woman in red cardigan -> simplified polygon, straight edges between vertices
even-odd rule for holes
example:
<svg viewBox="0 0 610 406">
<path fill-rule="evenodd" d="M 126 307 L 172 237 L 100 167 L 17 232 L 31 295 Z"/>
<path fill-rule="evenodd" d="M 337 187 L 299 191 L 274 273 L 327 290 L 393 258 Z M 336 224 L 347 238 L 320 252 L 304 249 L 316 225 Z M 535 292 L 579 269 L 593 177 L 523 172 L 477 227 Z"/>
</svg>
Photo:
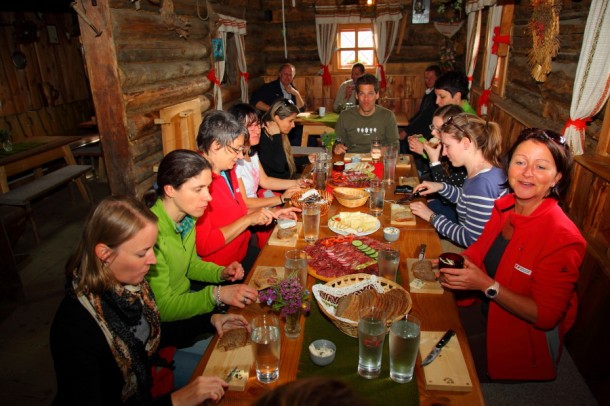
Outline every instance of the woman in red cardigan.
<svg viewBox="0 0 610 406">
<path fill-rule="evenodd" d="M 481 299 L 482 329 L 479 333 L 468 331 L 476 355 L 477 349 L 476 338 L 487 350 L 480 352 L 487 360 L 476 359 L 480 378 L 485 379 L 480 367 L 482 362 L 491 380 L 550 380 L 555 379 L 564 336 L 574 322 L 577 309 L 577 299 L 575 288 L 587 244 L 578 229 L 558 205 L 558 201 L 569 185 L 571 155 L 564 138 L 555 132 L 538 129 L 524 129 L 508 153 L 505 162 L 508 181 L 512 193 L 497 200 L 491 218 L 478 241 L 462 253 L 466 258 L 464 269 L 441 269 L 441 283 L 449 289 L 475 291 Z M 477 324 L 464 319 L 465 326 Z M 471 318 L 478 313 L 470 312 Z"/>
</svg>

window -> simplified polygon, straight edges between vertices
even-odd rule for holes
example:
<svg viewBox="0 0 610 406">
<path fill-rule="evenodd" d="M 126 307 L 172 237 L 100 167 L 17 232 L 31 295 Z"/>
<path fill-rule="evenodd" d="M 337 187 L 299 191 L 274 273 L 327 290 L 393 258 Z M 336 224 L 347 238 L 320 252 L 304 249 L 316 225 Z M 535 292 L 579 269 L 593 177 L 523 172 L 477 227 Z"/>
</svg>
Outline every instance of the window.
<svg viewBox="0 0 610 406">
<path fill-rule="evenodd" d="M 373 31 L 371 26 L 367 24 L 361 24 L 357 25 L 340 25 L 337 30 L 337 64 L 336 62 L 337 69 L 351 69 L 353 64 L 359 62 L 363 64 L 368 68 L 373 68 L 376 63 L 376 59 L 374 50 Z"/>
</svg>

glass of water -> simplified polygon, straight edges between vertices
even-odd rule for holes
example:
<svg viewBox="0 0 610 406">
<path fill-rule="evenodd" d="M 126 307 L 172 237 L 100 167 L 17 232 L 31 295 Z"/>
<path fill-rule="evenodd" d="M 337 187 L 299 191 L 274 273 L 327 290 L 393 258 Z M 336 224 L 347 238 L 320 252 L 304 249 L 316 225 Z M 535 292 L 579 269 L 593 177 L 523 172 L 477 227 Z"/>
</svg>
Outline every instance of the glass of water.
<svg viewBox="0 0 610 406">
<path fill-rule="evenodd" d="M 371 158 L 373 162 L 378 162 L 381 157 L 382 153 L 382 146 L 381 139 L 376 137 L 371 139 Z"/>
<path fill-rule="evenodd" d="M 417 356 L 419 349 L 421 322 L 414 316 L 407 314 L 398 319 L 394 320 L 391 326 L 389 335 L 390 365 L 390 378 L 394 381 L 400 383 L 410 382 L 412 380 Z"/>
<path fill-rule="evenodd" d="M 359 354 L 358 369 L 358 374 L 363 377 L 369 379 L 373 379 L 379 377 L 381 370 L 383 347 L 386 334 L 386 314 L 382 309 L 373 306 L 363 308 L 360 312 L 360 317 L 358 325 Z"/>
<path fill-rule="evenodd" d="M 380 216 L 383 212 L 384 203 L 385 195 L 385 191 L 384 186 L 382 181 L 378 179 L 374 179 L 370 181 L 370 191 L 369 206 L 371 214 L 375 216 Z"/>
<path fill-rule="evenodd" d="M 288 250 L 285 255 L 285 277 L 294 277 L 298 278 L 303 288 L 306 288 L 307 284 L 307 255 L 305 251 L 301 250 Z"/>
<path fill-rule="evenodd" d="M 303 228 L 304 238 L 307 243 L 312 244 L 318 239 L 320 223 L 320 206 L 316 203 L 307 203 L 303 205 L 302 210 Z"/>
<path fill-rule="evenodd" d="M 280 336 L 279 319 L 276 315 L 270 314 L 262 314 L 255 317 L 251 323 L 251 339 L 253 343 L 252 347 L 254 356 L 256 375 L 258 380 L 262 383 L 270 383 L 276 381 L 279 377 L 280 353 Z"/>
</svg>

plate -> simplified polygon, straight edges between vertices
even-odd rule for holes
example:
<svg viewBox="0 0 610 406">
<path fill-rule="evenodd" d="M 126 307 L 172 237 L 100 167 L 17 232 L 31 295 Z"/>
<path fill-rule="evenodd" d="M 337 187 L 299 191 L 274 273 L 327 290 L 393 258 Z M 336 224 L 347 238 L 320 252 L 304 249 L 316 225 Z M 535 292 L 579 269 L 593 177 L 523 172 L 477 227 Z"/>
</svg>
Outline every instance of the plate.
<svg viewBox="0 0 610 406">
<path fill-rule="evenodd" d="M 379 220 L 373 216 L 366 214 L 362 214 L 375 220 L 376 223 L 375 226 L 365 231 L 359 232 L 356 230 L 350 228 L 346 229 L 338 229 L 332 226 L 333 221 L 331 220 L 336 220 L 341 214 L 337 214 L 329 219 L 328 226 L 330 230 L 336 233 L 341 235 L 345 235 L 352 234 L 358 236 L 364 236 L 369 235 L 375 232 L 380 229 L 381 224 Z"/>
<path fill-rule="evenodd" d="M 345 164 L 345 170 L 353 170 L 363 172 L 373 172 L 375 168 L 371 163 L 365 162 L 351 163 L 351 162 Z"/>
<path fill-rule="evenodd" d="M 308 274 L 317 279 L 326 282 L 328 282 L 337 278 L 334 276 L 330 277 L 326 277 L 318 274 L 315 269 L 310 266 L 308 266 Z"/>
</svg>

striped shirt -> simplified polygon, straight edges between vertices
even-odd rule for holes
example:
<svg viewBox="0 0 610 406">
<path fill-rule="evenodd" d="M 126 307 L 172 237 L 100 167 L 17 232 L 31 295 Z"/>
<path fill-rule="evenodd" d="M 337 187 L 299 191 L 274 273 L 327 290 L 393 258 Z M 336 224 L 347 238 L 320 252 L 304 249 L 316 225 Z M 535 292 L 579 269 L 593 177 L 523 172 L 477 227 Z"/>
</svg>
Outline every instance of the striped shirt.
<svg viewBox="0 0 610 406">
<path fill-rule="evenodd" d="M 473 177 L 466 179 L 462 188 L 444 183 L 438 194 L 457 205 L 458 223 L 454 223 L 443 215 L 437 215 L 432 224 L 441 236 L 446 237 L 454 243 L 463 247 L 468 247 L 478 239 L 491 215 L 495 200 L 508 191 L 502 186 L 506 181 L 506 177 L 502 169 L 494 167 L 480 172 Z"/>
</svg>

